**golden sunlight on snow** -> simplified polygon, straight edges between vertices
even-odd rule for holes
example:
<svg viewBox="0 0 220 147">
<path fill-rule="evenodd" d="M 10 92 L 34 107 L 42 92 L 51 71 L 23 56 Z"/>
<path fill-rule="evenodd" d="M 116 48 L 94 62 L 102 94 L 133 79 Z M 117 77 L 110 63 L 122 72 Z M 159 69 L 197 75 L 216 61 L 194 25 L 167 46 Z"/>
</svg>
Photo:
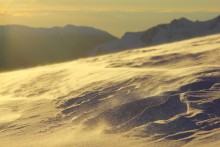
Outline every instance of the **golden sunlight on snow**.
<svg viewBox="0 0 220 147">
<path fill-rule="evenodd" d="M 71 62 L 57 64 L 15 71 L 0 73 L 0 147 L 17 146 L 49 146 L 100 147 L 104 146 L 109 147 L 113 146 L 117 147 L 158 146 L 179 146 L 184 145 L 195 146 L 202 142 L 206 145 L 212 144 L 219 145 L 218 141 L 220 138 L 219 133 L 220 115 L 218 111 L 220 102 L 219 98 L 220 92 L 220 35 L 213 35 L 179 42 L 146 48 L 133 50 L 112 54 L 76 60 Z"/>
</svg>

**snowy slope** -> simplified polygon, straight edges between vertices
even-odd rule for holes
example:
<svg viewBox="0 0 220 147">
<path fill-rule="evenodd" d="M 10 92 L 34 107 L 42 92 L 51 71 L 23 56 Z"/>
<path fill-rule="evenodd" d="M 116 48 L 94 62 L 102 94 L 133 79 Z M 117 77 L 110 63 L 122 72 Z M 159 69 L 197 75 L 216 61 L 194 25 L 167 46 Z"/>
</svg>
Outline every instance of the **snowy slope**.
<svg viewBox="0 0 220 147">
<path fill-rule="evenodd" d="M 4 73 L 0 74 L 0 147 L 47 146 L 101 147 L 103 146 L 110 147 L 114 146 L 118 147 L 131 146 L 135 147 L 156 146 L 183 146 L 219 145 L 220 133 L 220 45 L 220 35 L 214 35 L 180 42 L 122 52 L 108 55 L 78 60 L 70 62 Z"/>
<path fill-rule="evenodd" d="M 129 49 L 138 48 L 155 45 L 166 43 L 173 42 L 181 40 L 204 36 L 212 34 L 220 33 L 220 16 L 219 16 L 215 18 L 214 19 L 202 22 L 196 21 L 194 22 L 185 18 L 176 19 L 171 22 L 172 23 L 159 25 L 143 32 L 126 33 L 120 40 L 116 40 L 112 42 L 100 45 L 93 50 L 92 54 L 100 54 L 107 53 L 116 52 Z"/>
</svg>

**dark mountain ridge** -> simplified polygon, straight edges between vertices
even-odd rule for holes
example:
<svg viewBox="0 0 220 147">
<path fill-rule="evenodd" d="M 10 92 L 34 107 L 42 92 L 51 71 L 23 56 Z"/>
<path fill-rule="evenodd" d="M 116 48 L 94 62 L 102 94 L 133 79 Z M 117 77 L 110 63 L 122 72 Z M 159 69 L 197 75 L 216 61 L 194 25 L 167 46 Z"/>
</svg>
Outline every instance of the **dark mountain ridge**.
<svg viewBox="0 0 220 147">
<path fill-rule="evenodd" d="M 87 53 L 92 49 L 98 45 L 111 41 L 118 39 L 106 32 L 93 28 L 89 27 L 81 26 L 68 25 L 64 27 L 42 28 L 33 28 L 25 26 L 19 25 L 9 25 L 7 26 L 0 26 L 0 69 L 12 69 L 28 67 L 39 65 L 59 62 L 71 60 L 87 56 Z"/>
<path fill-rule="evenodd" d="M 168 24 L 161 24 L 151 28 L 145 31 L 139 32 L 127 32 L 120 40 L 116 40 L 112 42 L 100 45 L 93 50 L 92 54 L 102 54 L 121 51 L 130 49 L 139 48 L 166 43 L 174 42 L 192 38 L 216 34 L 220 33 L 220 16 L 219 16 L 215 18 L 207 21 L 192 21 L 185 18 L 175 19 Z"/>
</svg>

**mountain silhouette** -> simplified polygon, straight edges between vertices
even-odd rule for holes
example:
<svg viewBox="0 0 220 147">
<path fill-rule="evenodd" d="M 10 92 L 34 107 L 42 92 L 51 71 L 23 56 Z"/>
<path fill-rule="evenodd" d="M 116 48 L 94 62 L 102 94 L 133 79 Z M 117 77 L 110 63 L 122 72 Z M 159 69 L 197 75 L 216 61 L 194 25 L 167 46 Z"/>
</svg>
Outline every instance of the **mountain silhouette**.
<svg viewBox="0 0 220 147">
<path fill-rule="evenodd" d="M 118 39 L 108 33 L 94 28 L 81 26 L 68 25 L 64 27 L 42 28 L 33 28 L 25 26 L 17 25 L 10 25 L 8 26 L 0 26 L 0 69 L 12 69 L 28 67 L 45 64 L 53 63 L 75 59 L 86 56 L 88 51 L 100 44 Z"/>
<path fill-rule="evenodd" d="M 102 44 L 95 48 L 91 54 L 95 55 L 98 54 L 108 53 L 137 48 L 140 48 L 148 46 L 156 45 L 173 42 L 192 38 L 197 37 L 206 36 L 208 35 L 220 33 L 220 16 L 219 16 L 215 18 L 207 21 L 192 21 L 185 18 L 175 19 L 168 24 L 161 24 L 157 26 L 151 28 L 145 31 L 139 32 L 129 32 L 125 33 L 123 37 L 119 40 L 114 41 L 109 43 Z"/>
</svg>

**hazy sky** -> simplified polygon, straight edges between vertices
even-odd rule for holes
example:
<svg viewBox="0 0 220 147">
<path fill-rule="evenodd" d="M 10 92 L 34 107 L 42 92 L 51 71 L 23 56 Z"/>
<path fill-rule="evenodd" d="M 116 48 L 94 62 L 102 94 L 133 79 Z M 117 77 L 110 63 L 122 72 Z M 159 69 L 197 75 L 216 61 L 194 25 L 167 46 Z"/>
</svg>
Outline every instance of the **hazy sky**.
<svg viewBox="0 0 220 147">
<path fill-rule="evenodd" d="M 115 35 L 120 36 L 127 31 L 140 31 L 148 29 L 150 27 L 160 23 L 166 23 L 175 18 L 186 17 L 195 20 L 206 20 L 215 17 L 220 14 L 220 0 L 0 0 L 0 25 L 5 24 L 20 24 L 38 27 L 65 26 L 63 25 L 70 24 L 91 26 L 105 30 Z"/>
</svg>

